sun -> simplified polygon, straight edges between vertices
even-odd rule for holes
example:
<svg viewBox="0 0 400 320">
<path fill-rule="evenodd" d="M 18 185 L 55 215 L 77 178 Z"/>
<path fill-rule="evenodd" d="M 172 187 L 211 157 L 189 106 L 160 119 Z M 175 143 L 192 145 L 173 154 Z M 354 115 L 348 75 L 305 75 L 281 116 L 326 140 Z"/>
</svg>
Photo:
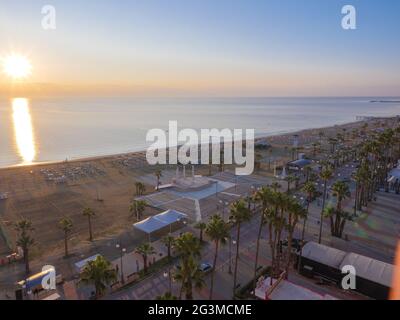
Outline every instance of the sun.
<svg viewBox="0 0 400 320">
<path fill-rule="evenodd" d="M 12 54 L 4 59 L 3 62 L 3 69 L 5 74 L 14 79 L 22 79 L 28 77 L 31 73 L 32 67 L 30 62 L 28 58 L 24 56 L 17 54 Z"/>
</svg>

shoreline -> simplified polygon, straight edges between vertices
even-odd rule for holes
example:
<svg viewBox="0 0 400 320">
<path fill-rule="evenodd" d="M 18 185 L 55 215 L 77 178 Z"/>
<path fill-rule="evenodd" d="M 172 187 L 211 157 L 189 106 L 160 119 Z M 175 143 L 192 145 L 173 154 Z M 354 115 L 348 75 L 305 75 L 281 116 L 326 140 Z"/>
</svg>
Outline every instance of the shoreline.
<svg viewBox="0 0 400 320">
<path fill-rule="evenodd" d="M 67 216 L 73 219 L 75 227 L 71 239 L 71 247 L 80 250 L 86 243 L 87 220 L 82 214 L 83 207 L 91 207 L 96 213 L 96 236 L 98 240 L 122 235 L 129 230 L 132 221 L 128 208 L 133 196 L 137 193 L 135 182 L 142 182 L 150 194 L 154 187 L 154 168 L 145 159 L 145 151 L 75 159 L 66 162 L 51 162 L 4 168 L 0 169 L 0 192 L 7 196 L 0 201 L 0 229 L 4 239 L 0 235 L 0 254 L 9 254 L 12 249 L 9 245 L 15 243 L 16 233 L 12 224 L 22 217 L 28 218 L 39 232 L 34 233 L 37 244 L 32 255 L 39 258 L 44 252 L 60 252 L 63 247 L 63 233 L 57 228 L 60 218 Z M 299 147 L 304 147 L 304 153 L 311 153 L 310 145 L 320 140 L 319 133 L 323 131 L 325 138 L 335 137 L 337 133 L 346 131 L 350 134 L 353 129 L 360 130 L 365 122 L 374 128 L 383 127 L 382 121 L 388 120 L 394 123 L 399 118 L 393 117 L 383 117 L 354 122 L 319 128 L 313 128 L 264 137 L 257 137 L 256 141 L 263 140 L 272 147 L 268 150 L 256 150 L 279 165 L 289 159 L 291 151 L 289 147 L 293 146 L 293 135 L 298 134 Z M 196 171 L 202 175 L 212 175 L 220 170 L 215 166 L 208 167 L 200 166 Z M 190 204 L 174 199 L 176 208 L 186 208 L 190 214 L 195 214 L 195 208 Z M 175 170 L 168 166 L 163 179 L 164 183 L 175 175 Z M 149 206 L 146 210 L 145 217 L 158 213 L 161 208 Z M 271 173 L 271 168 L 265 169 L 260 177 L 268 177 Z"/>
<path fill-rule="evenodd" d="M 28 164 L 18 164 L 7 166 L 0 166 L 0 172 L 3 171 L 18 169 L 29 169 L 42 167 L 54 165 L 67 164 L 82 163 L 94 161 L 107 160 L 111 160 L 115 158 L 133 155 L 145 154 L 147 150 L 136 150 L 138 151 L 125 152 L 93 156 L 85 156 L 63 160 L 45 161 Z M 374 117 L 370 119 L 350 121 L 351 122 L 340 123 L 324 127 L 309 128 L 297 130 L 296 129 L 278 133 L 272 133 L 269 135 L 263 134 L 255 137 L 255 142 L 262 140 L 269 139 L 275 140 L 277 138 L 285 137 L 285 136 L 297 134 L 299 135 L 311 131 L 320 130 L 328 130 L 340 127 L 346 126 L 350 126 L 358 124 L 375 120 L 387 119 L 391 119 L 397 116 L 393 116 L 391 117 Z"/>
</svg>

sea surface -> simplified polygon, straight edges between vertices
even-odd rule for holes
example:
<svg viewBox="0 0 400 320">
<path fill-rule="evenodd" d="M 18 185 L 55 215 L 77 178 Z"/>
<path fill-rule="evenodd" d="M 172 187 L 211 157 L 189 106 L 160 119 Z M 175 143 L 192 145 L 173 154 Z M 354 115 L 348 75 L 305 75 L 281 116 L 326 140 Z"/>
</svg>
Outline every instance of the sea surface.
<svg viewBox="0 0 400 320">
<path fill-rule="evenodd" d="M 122 153 L 143 150 L 150 144 L 145 142 L 148 129 L 158 128 L 168 130 L 168 120 L 177 120 L 179 128 L 208 129 L 255 129 L 256 136 L 271 135 L 295 131 L 308 128 L 316 128 L 355 121 L 357 116 L 394 116 L 400 114 L 400 102 L 390 103 L 379 102 L 371 103 L 371 100 L 400 100 L 396 98 L 375 97 L 349 98 L 192 98 L 173 99 L 123 98 L 34 98 L 25 97 L 16 99 L 0 98 L 0 167 L 46 162 Z"/>
</svg>

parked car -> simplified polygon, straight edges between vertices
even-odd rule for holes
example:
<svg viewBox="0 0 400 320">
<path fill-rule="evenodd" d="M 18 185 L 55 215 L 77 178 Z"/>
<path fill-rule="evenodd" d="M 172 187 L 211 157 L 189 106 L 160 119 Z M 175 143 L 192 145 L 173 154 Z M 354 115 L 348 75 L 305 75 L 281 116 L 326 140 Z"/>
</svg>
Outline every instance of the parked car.
<svg viewBox="0 0 400 320">
<path fill-rule="evenodd" d="M 208 273 L 208 272 L 212 271 L 213 267 L 212 264 L 208 263 L 203 263 L 199 266 L 199 270 L 204 273 Z"/>
<path fill-rule="evenodd" d="M 295 253 L 300 251 L 301 249 L 301 239 L 292 238 L 292 251 Z M 288 247 L 288 241 L 287 239 L 282 241 L 282 246 L 284 247 Z"/>
</svg>

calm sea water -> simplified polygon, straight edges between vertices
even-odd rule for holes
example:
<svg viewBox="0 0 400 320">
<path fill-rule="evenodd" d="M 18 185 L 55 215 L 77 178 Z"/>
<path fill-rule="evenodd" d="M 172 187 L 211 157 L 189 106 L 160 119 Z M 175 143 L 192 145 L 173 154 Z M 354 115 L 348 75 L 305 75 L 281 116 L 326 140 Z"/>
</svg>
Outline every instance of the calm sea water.
<svg viewBox="0 0 400 320">
<path fill-rule="evenodd" d="M 21 99 L 15 100 L 0 98 L 0 167 L 39 162 L 56 161 L 84 157 L 114 154 L 146 149 L 147 144 L 145 140 L 147 130 L 154 128 L 167 129 L 169 120 L 177 120 L 179 127 L 197 129 L 206 128 L 255 129 L 257 136 L 289 132 L 307 128 L 314 128 L 355 121 L 356 116 L 391 116 L 400 114 L 400 103 L 370 103 L 370 100 L 386 99 L 380 97 L 366 98 L 266 98 L 206 99 L 202 98 L 190 99 L 86 98 Z"/>
</svg>

